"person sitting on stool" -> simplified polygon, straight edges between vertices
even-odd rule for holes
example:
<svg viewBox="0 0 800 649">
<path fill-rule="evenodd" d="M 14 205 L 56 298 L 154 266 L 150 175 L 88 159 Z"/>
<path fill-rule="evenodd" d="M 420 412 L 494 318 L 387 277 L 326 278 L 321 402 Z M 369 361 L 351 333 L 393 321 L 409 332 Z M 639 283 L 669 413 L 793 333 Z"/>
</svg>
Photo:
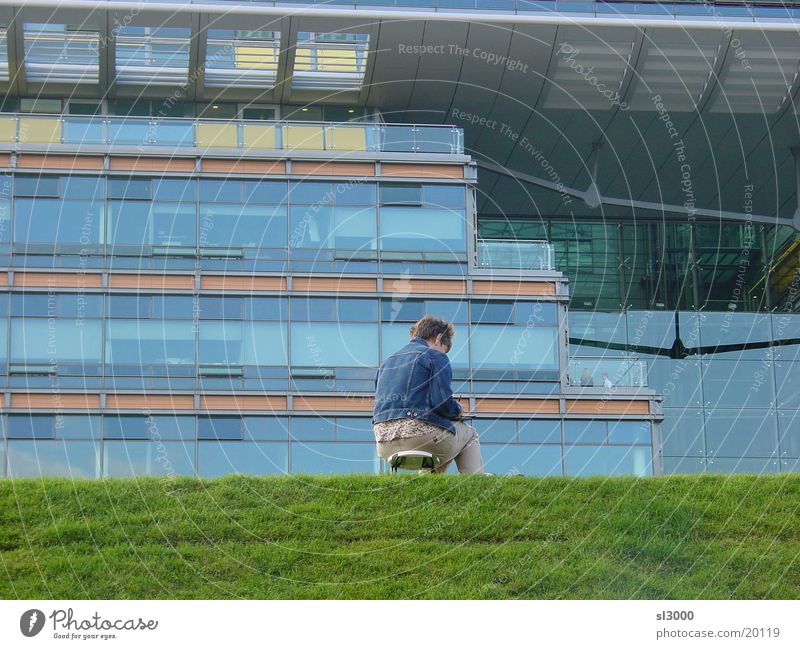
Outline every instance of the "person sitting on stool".
<svg viewBox="0 0 800 649">
<path fill-rule="evenodd" d="M 451 386 L 452 372 L 448 357 L 455 331 L 454 325 L 439 317 L 425 316 L 411 327 L 409 343 L 386 359 L 378 369 L 373 416 L 373 428 L 379 456 L 385 459 L 398 452 L 411 450 L 428 452 L 441 459 L 436 473 L 445 473 L 454 459 L 460 473 L 485 473 L 477 434 L 473 426 L 461 420 L 464 413 L 460 404 L 454 399 Z"/>
</svg>

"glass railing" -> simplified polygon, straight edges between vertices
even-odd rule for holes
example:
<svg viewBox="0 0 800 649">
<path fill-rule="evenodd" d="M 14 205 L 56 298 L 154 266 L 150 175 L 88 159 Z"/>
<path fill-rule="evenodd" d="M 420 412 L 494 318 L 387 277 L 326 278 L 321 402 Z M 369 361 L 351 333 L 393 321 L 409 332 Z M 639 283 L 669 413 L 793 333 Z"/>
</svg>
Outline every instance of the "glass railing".
<svg viewBox="0 0 800 649">
<path fill-rule="evenodd" d="M 676 19 L 685 16 L 732 17 L 754 20 L 761 18 L 800 18 L 800 0 L 787 0 L 783 2 L 767 0 L 752 2 L 729 0 L 718 2 L 714 0 L 693 0 L 664 3 L 655 1 L 619 0 L 609 2 L 562 0 L 333 0 L 318 2 L 307 0 L 222 0 L 229 2 L 243 2 L 269 6 L 293 5 L 341 7 L 378 10 L 385 8 L 405 9 L 409 11 L 446 11 L 463 10 L 496 11 L 506 13 L 528 14 L 532 12 L 578 14 L 591 16 L 606 17 L 610 14 L 659 16 Z M 206 5 L 213 0 L 184 0 L 187 4 Z"/>
<path fill-rule="evenodd" d="M 647 369 L 646 362 L 634 357 L 576 357 L 570 357 L 568 364 L 567 383 L 572 387 L 596 387 L 610 389 L 618 387 L 631 387 L 636 388 L 647 387 Z"/>
<path fill-rule="evenodd" d="M 555 264 L 553 247 L 547 241 L 533 240 L 495 239 L 491 240 L 479 240 L 477 247 L 477 264 L 479 268 L 495 269 L 542 270 L 555 270 Z"/>
<path fill-rule="evenodd" d="M 377 152 L 463 154 L 463 129 L 450 126 L 366 123 L 239 121 L 146 117 L 94 117 L 59 115 L 0 114 L 0 143 L 98 145 L 146 147 L 258 150 L 302 150 L 348 152 Z"/>
</svg>

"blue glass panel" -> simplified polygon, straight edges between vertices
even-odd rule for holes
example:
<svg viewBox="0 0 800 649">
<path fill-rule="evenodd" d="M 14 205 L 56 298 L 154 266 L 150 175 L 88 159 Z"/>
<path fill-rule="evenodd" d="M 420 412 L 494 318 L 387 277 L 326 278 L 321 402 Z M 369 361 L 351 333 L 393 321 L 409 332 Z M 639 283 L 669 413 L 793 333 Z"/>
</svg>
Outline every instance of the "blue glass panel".
<svg viewBox="0 0 800 649">
<path fill-rule="evenodd" d="M 336 420 L 336 437 L 338 441 L 359 441 L 374 442 L 375 440 L 370 417 L 338 417 Z"/>
<path fill-rule="evenodd" d="M 564 421 L 564 439 L 565 443 L 602 443 L 606 441 L 606 421 L 580 420 L 573 420 L 571 421 Z"/>
<path fill-rule="evenodd" d="M 165 120 L 153 120 L 149 126 L 145 138 L 142 142 L 142 144 L 154 146 L 164 146 L 191 147 L 195 145 L 195 139 L 194 137 L 195 129 L 193 121 Z"/>
<path fill-rule="evenodd" d="M 292 443 L 291 453 L 292 463 L 292 473 L 328 474 L 335 473 L 378 473 L 380 469 L 380 463 L 374 443 L 298 443 Z"/>
<path fill-rule="evenodd" d="M 257 181 L 243 180 L 244 203 L 266 203 L 277 204 L 286 202 L 288 189 L 286 181 Z"/>
<path fill-rule="evenodd" d="M 197 224 L 196 209 L 194 203 L 152 203 L 140 201 L 111 201 L 109 205 L 109 231 L 108 242 L 112 244 L 179 246 L 194 246 L 196 242 L 196 230 Z"/>
<path fill-rule="evenodd" d="M 782 456 L 786 456 L 795 458 L 800 457 L 800 411 L 781 411 L 778 415 L 778 420 L 780 432 L 780 445 Z"/>
<path fill-rule="evenodd" d="M 530 370 L 541 370 L 558 369 L 557 344 L 557 330 L 549 328 L 523 327 L 518 326 L 484 325 L 471 326 L 471 354 L 473 368 L 515 368 Z"/>
<path fill-rule="evenodd" d="M 277 442 L 213 441 L 199 441 L 198 446 L 198 474 L 204 477 L 214 477 L 236 473 L 255 475 L 279 474 L 288 472 L 288 444 Z"/>
<path fill-rule="evenodd" d="M 446 153 L 444 154 L 456 153 L 458 149 L 457 142 L 457 133 L 455 129 L 447 129 L 440 126 L 434 127 L 428 127 L 420 126 L 415 128 L 415 147 L 417 152 L 436 153 Z"/>
<path fill-rule="evenodd" d="M 394 322 L 415 322 L 424 316 L 426 312 L 425 302 L 421 300 L 393 298 L 391 300 L 387 299 L 382 300 L 381 308 L 382 314 L 382 320 L 389 323 Z"/>
<path fill-rule="evenodd" d="M 283 298 L 265 297 L 245 297 L 244 308 L 245 306 L 245 319 L 262 320 L 285 320 L 287 316 L 287 300 Z"/>
<path fill-rule="evenodd" d="M 361 250 L 374 250 L 376 246 L 377 220 L 376 211 L 373 207 L 320 207 L 313 205 L 309 206 L 299 206 L 291 208 L 290 237 L 290 247 L 317 249 L 327 248 Z"/>
<path fill-rule="evenodd" d="M 387 126 L 381 126 L 381 139 L 380 150 L 387 152 L 414 152 L 415 142 L 415 135 L 414 128 L 410 126 Z"/>
<path fill-rule="evenodd" d="M 46 294 L 40 293 L 17 293 L 11 295 L 11 314 L 15 316 L 40 316 L 57 315 L 57 301 Z"/>
<path fill-rule="evenodd" d="M 334 419 L 321 417 L 292 417 L 291 424 L 291 438 L 303 441 L 310 440 L 325 441 L 334 439 Z"/>
<path fill-rule="evenodd" d="M 680 360 L 647 358 L 648 381 L 647 385 L 663 396 L 665 407 L 692 406 L 701 406 L 703 401 L 701 384 L 701 368 L 699 360 L 685 359 Z"/>
<path fill-rule="evenodd" d="M 772 410 L 713 410 L 706 412 L 705 433 L 709 457 L 764 457 L 777 456 L 777 414 Z"/>
<path fill-rule="evenodd" d="M 800 409 L 800 362 L 777 362 L 775 365 L 775 378 L 777 386 L 777 400 L 779 408 L 789 408 Z"/>
<path fill-rule="evenodd" d="M 423 185 L 423 201 L 426 206 L 431 207 L 444 207 L 465 208 L 466 190 L 463 185 Z"/>
<path fill-rule="evenodd" d="M 85 318 L 98 318 L 102 317 L 103 305 L 103 296 L 90 294 L 60 294 L 58 297 L 58 316 L 65 318 L 72 318 L 76 323 Z"/>
<path fill-rule="evenodd" d="M 586 476 L 593 475 L 620 475 L 631 474 L 642 477 L 652 475 L 652 453 L 650 447 L 640 446 L 633 447 L 613 446 L 588 446 L 576 445 L 565 447 L 564 465 L 566 475 Z"/>
<path fill-rule="evenodd" d="M 18 415 L 12 414 L 8 416 L 7 430 L 9 438 L 38 438 L 53 439 L 55 436 L 55 416 L 51 415 L 44 415 L 22 414 Z"/>
<path fill-rule="evenodd" d="M 114 416 L 108 415 L 104 417 L 104 423 L 103 436 L 107 439 L 149 439 L 150 433 L 146 417 L 133 415 L 127 416 Z"/>
<path fill-rule="evenodd" d="M 704 425 L 702 411 L 694 409 L 686 409 L 664 408 L 664 419 L 660 426 L 659 432 L 663 451 L 665 455 L 676 456 L 704 456 L 706 452 L 705 448 Z"/>
<path fill-rule="evenodd" d="M 56 176 L 19 175 L 14 178 L 14 196 L 37 197 L 48 197 L 57 198 L 62 197 L 60 190 L 60 178 Z"/>
<path fill-rule="evenodd" d="M 287 365 L 287 349 L 286 325 L 275 322 L 224 321 L 200 321 L 199 353 L 201 364 L 239 365 Z"/>
<path fill-rule="evenodd" d="M 522 443 L 541 442 L 552 443 L 561 443 L 561 422 L 556 420 L 532 419 L 525 421 L 520 420 L 519 429 L 519 441 Z"/>
<path fill-rule="evenodd" d="M 468 323 L 468 300 L 425 300 L 425 315 L 431 315 L 439 317 L 454 323 Z"/>
<path fill-rule="evenodd" d="M 361 205 L 374 206 L 376 203 L 376 184 L 367 182 L 348 182 L 336 184 L 336 196 L 335 200 L 337 205 L 350 205 L 354 206 Z"/>
<path fill-rule="evenodd" d="M 703 347 L 713 347 L 741 343 L 772 340 L 772 320 L 769 314 L 743 313 L 725 312 L 705 312 L 700 315 L 700 339 Z M 768 357 L 769 350 L 765 349 L 747 350 L 722 352 L 715 354 L 715 359 L 746 359 L 757 360 Z"/>
<path fill-rule="evenodd" d="M 238 416 L 200 416 L 197 421 L 198 439 L 227 439 L 231 440 L 243 438 L 243 425 L 242 418 Z"/>
<path fill-rule="evenodd" d="M 513 319 L 514 303 L 510 301 L 482 300 L 472 300 L 471 307 L 471 321 L 474 323 L 499 323 L 504 324 L 511 323 Z"/>
<path fill-rule="evenodd" d="M 349 298 L 340 298 L 336 300 L 337 316 L 337 321 L 377 321 L 377 308 L 378 304 L 376 300 Z"/>
<path fill-rule="evenodd" d="M 800 472 L 800 459 L 796 458 L 781 458 L 781 472 Z M 2 454 L 0 454 L 0 458 L 2 458 Z"/>
<path fill-rule="evenodd" d="M 193 179 L 154 178 L 151 187 L 154 200 L 159 201 L 182 202 L 182 201 L 191 202 L 196 200 L 197 185 L 197 181 Z"/>
<path fill-rule="evenodd" d="M 240 297 L 229 296 L 225 297 L 219 296 L 200 296 L 199 301 L 200 317 L 206 319 L 241 319 L 243 316 L 243 307 L 244 299 Z"/>
<path fill-rule="evenodd" d="M 336 321 L 336 300 L 333 298 L 291 298 L 292 320 L 299 321 Z"/>
<path fill-rule="evenodd" d="M 191 365 L 195 363 L 195 337 L 191 320 L 178 321 L 160 320 L 119 320 L 106 321 L 106 364 L 130 364 L 134 365 L 147 364 L 172 366 Z"/>
<path fill-rule="evenodd" d="M 195 439 L 195 416 L 157 415 L 150 415 L 145 418 L 145 424 L 152 439 L 156 441 L 163 439 L 178 439 L 191 440 Z"/>
<path fill-rule="evenodd" d="M 14 242 L 22 244 L 38 243 L 61 244 L 73 244 L 88 246 L 102 242 L 104 206 L 101 201 L 86 201 L 37 198 L 38 199 L 17 198 L 14 203 Z"/>
<path fill-rule="evenodd" d="M 195 442 L 176 442 L 142 441 L 108 441 L 104 443 L 103 475 L 107 477 L 168 476 L 187 475 L 194 475 Z"/>
<path fill-rule="evenodd" d="M 99 478 L 99 443 L 87 441 L 41 440 L 32 441 L 8 440 L 8 475 L 15 478 L 26 477 L 42 477 L 49 476 L 77 478 Z"/>
<path fill-rule="evenodd" d="M 751 474 L 772 474 L 780 472 L 780 463 L 777 459 L 755 458 L 715 458 L 707 460 L 707 470 L 709 473 L 738 474 L 748 473 Z"/>
<path fill-rule="evenodd" d="M 109 295 L 108 299 L 109 317 L 152 318 L 152 296 L 118 295 Z"/>
<path fill-rule="evenodd" d="M 60 189 L 61 197 L 68 199 L 82 199 L 94 201 L 105 199 L 105 178 L 102 176 L 85 176 L 74 175 L 60 177 Z"/>
<path fill-rule="evenodd" d="M 486 470 L 497 475 L 510 475 L 521 474 L 531 476 L 562 476 L 562 445 L 525 445 L 513 444 L 509 445 L 493 444 L 482 444 L 481 449 Z"/>
<path fill-rule="evenodd" d="M 517 433 L 517 420 L 511 419 L 476 419 L 472 422 L 477 431 L 481 442 L 512 442 L 516 441 Z"/>
<path fill-rule="evenodd" d="M 108 198 L 133 199 L 149 200 L 152 196 L 152 180 L 149 178 L 108 178 Z"/>
<path fill-rule="evenodd" d="M 774 340 L 800 339 L 800 314 L 781 313 L 772 315 L 772 323 Z M 775 360 L 800 362 L 800 345 L 785 345 L 774 348 L 773 352 Z"/>
<path fill-rule="evenodd" d="M 156 318 L 171 319 L 191 319 L 196 317 L 197 309 L 196 299 L 192 296 L 184 295 L 168 295 L 156 295 L 152 296 L 152 317 Z"/>
<path fill-rule="evenodd" d="M 289 191 L 290 202 L 294 204 L 300 204 L 331 205 L 334 203 L 336 194 L 334 184 L 327 182 L 302 181 L 290 183 Z"/>
<path fill-rule="evenodd" d="M 557 326 L 557 308 L 556 304 L 552 303 L 525 301 L 518 301 L 515 305 L 515 323 L 528 326 Z"/>
<path fill-rule="evenodd" d="M 54 362 L 95 363 L 101 361 L 102 345 L 102 335 L 101 322 L 96 320 L 84 320 L 79 327 L 73 320 L 34 318 L 11 318 L 11 362 L 20 363 L 45 363 Z"/>
<path fill-rule="evenodd" d="M 706 461 L 704 458 L 686 457 L 672 457 L 666 456 L 662 458 L 662 471 L 664 475 L 677 474 L 698 474 L 704 472 L 706 468 Z"/>
<path fill-rule="evenodd" d="M 262 416 L 246 416 L 242 418 L 245 426 L 245 438 L 256 440 L 288 440 L 288 417 Z"/>
<path fill-rule="evenodd" d="M 100 438 L 101 422 L 99 415 L 55 415 L 54 425 L 55 437 L 65 439 L 96 439 Z"/>
<path fill-rule="evenodd" d="M 456 210 L 405 207 L 383 207 L 380 214 L 381 246 L 384 250 L 424 251 L 441 251 L 451 253 L 457 258 L 466 251 L 466 219 L 464 213 Z"/>
<path fill-rule="evenodd" d="M 650 422 L 644 421 L 608 421 L 608 427 L 609 443 L 614 444 L 651 444 L 651 431 Z"/>
<path fill-rule="evenodd" d="M 227 180 L 217 180 L 201 179 L 199 187 L 200 189 L 200 201 L 214 203 L 242 203 L 243 199 L 242 186 L 241 181 Z"/>
<path fill-rule="evenodd" d="M 591 347 L 590 342 L 595 341 L 602 342 L 627 343 L 627 335 L 625 314 L 613 313 L 571 311 L 569 315 L 570 338 L 584 340 L 584 346 Z M 624 352 L 614 352 L 610 350 L 604 350 L 603 354 L 622 355 Z"/>
<path fill-rule="evenodd" d="M 62 142 L 66 144 L 105 144 L 105 131 L 103 118 L 65 116 L 62 127 Z"/>
<path fill-rule="evenodd" d="M 268 248 L 283 247 L 287 241 L 287 230 L 286 209 L 281 206 L 247 205 L 217 203 L 200 204 L 199 239 L 201 246 Z"/>
<path fill-rule="evenodd" d="M 338 323 L 319 323 L 292 323 L 292 335 L 291 364 L 297 366 L 334 367 L 339 366 L 375 366 L 378 362 L 378 324 Z"/>
<path fill-rule="evenodd" d="M 723 360 L 702 360 L 705 406 L 729 408 L 766 408 L 775 404 L 774 376 L 771 362 Z"/>
<path fill-rule="evenodd" d="M 142 120 L 126 119 L 124 120 L 109 120 L 107 127 L 108 138 L 111 145 L 144 145 L 148 144 L 152 133 L 151 125 L 149 119 Z"/>
<path fill-rule="evenodd" d="M 422 206 L 422 186 L 415 184 L 403 184 L 381 183 L 380 188 L 380 205 L 409 205 Z"/>
</svg>

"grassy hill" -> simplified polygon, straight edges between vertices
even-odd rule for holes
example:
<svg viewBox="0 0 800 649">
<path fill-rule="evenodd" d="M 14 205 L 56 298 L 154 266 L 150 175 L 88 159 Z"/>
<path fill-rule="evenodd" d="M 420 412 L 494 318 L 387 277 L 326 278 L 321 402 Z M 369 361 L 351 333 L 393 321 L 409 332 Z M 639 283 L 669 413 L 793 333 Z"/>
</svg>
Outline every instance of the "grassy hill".
<svg viewBox="0 0 800 649">
<path fill-rule="evenodd" d="M 764 476 L 676 476 L 648 479 L 599 477 L 590 479 L 451 476 L 378 476 L 182 479 L 71 481 L 64 479 L 0 481 L 0 598 L 448 598 L 617 599 L 622 598 L 797 599 L 800 592 L 800 474 Z"/>
</svg>

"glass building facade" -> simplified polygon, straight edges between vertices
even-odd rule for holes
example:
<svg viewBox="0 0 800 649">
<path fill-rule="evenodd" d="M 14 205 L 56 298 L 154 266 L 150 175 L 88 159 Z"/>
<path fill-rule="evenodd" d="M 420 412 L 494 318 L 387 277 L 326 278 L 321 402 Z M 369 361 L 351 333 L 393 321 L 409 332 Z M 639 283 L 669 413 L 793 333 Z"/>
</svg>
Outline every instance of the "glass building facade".
<svg viewBox="0 0 800 649">
<path fill-rule="evenodd" d="M 18 168 L 3 176 L 2 252 L 10 273 L 9 289 L 1 300 L 3 381 L 10 408 L 3 418 L 3 473 L 9 477 L 48 475 L 82 476 L 271 474 L 385 471 L 375 452 L 368 407 L 379 362 L 408 341 L 410 324 L 429 313 L 454 321 L 458 334 L 450 356 L 456 394 L 481 414 L 476 421 L 489 469 L 537 475 L 654 474 L 653 445 L 659 414 L 646 383 L 617 382 L 624 399 L 597 416 L 578 408 L 573 416 L 563 404 L 583 401 L 566 377 L 567 286 L 559 272 L 546 268 L 530 273 L 475 262 L 474 184 L 462 162 L 453 179 L 425 180 L 416 159 L 406 178 L 280 178 L 232 174 L 46 173 Z M 586 408 L 604 404 L 595 389 Z"/>
<path fill-rule="evenodd" d="M 793 152 L 763 153 L 761 121 L 790 146 L 800 58 L 791 28 L 799 11 L 790 4 L 436 0 L 347 3 L 355 20 L 307 8 L 296 26 L 235 2 L 223 17 L 189 1 L 168 14 L 157 4 L 134 15 L 76 0 L 70 10 L 47 12 L 34 1 L 0 23 L 0 477 L 270 474 L 386 471 L 375 452 L 370 419 L 376 367 L 407 341 L 410 325 L 426 313 L 446 317 L 457 326 L 451 358 L 456 395 L 475 418 L 489 472 L 535 475 L 656 475 L 679 472 L 781 472 L 797 470 L 800 453 L 800 299 L 800 240 L 796 233 Z M 692 146 L 699 216 L 687 213 L 666 121 Z M 619 94 L 616 104 L 574 70 L 587 59 L 597 66 L 598 80 Z M 414 31 L 385 17 L 385 8 L 413 11 L 424 29 Z M 479 28 L 438 14 L 479 10 L 492 16 Z M 735 127 L 748 164 L 738 165 L 729 147 Z M 747 167 L 748 207 L 737 189 L 739 167 Z M 749 77 L 742 51 L 751 54 L 758 73 Z M 613 144 L 613 157 L 599 158 L 603 139 Z M 719 18 L 731 21 L 732 33 L 717 34 Z M 655 112 L 653 95 L 664 100 L 664 113 Z M 768 107 L 755 105 L 751 86 Z"/>
<path fill-rule="evenodd" d="M 696 473 L 701 471 L 769 473 L 797 471 L 800 434 L 800 306 L 797 277 L 799 236 L 791 227 L 744 224 L 632 224 L 619 220 L 571 222 L 519 220 L 485 217 L 479 224 L 479 233 L 488 238 L 552 241 L 558 266 L 570 277 L 570 354 L 581 367 L 591 358 L 599 365 L 622 356 L 635 355 L 646 368 L 648 385 L 662 395 L 664 419 L 661 429 L 661 452 L 664 472 Z M 684 351 L 676 352 L 675 341 L 679 339 Z"/>
</svg>

